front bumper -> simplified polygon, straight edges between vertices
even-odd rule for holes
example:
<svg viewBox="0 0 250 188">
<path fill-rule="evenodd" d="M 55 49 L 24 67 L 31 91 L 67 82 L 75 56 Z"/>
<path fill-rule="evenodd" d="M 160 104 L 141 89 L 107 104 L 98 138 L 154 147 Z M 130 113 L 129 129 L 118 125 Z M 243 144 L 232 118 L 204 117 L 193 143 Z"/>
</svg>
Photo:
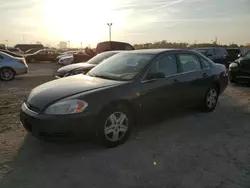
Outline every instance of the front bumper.
<svg viewBox="0 0 250 188">
<path fill-rule="evenodd" d="M 240 68 L 230 69 L 230 67 L 228 72 L 229 74 L 229 80 L 232 81 L 250 81 L 250 72 L 242 71 Z"/>
<path fill-rule="evenodd" d="M 86 115 L 80 114 L 70 115 L 58 116 L 38 114 L 34 112 L 27 108 L 28 107 L 24 104 L 23 104 L 21 109 L 20 116 L 20 120 L 24 127 L 29 133 L 35 137 L 40 139 L 44 139 L 48 138 L 51 139 L 55 139 L 69 137 L 79 137 L 93 135 L 91 134 L 95 132 L 94 122 L 95 116 L 93 115 Z"/>
</svg>

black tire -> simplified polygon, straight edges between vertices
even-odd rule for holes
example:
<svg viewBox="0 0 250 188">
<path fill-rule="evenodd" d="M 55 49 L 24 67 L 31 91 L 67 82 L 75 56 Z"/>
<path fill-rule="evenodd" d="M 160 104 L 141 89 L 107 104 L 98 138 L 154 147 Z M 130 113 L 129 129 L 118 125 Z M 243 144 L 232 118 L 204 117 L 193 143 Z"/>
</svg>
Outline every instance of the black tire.
<svg viewBox="0 0 250 188">
<path fill-rule="evenodd" d="M 238 83 L 238 81 L 234 79 L 230 79 L 230 83 L 236 83 L 234 84 Z"/>
<path fill-rule="evenodd" d="M 13 69 L 8 67 L 3 67 L 5 68 L 0 69 L 0 80 L 5 81 L 10 81 L 14 79 L 15 75 L 15 71 Z"/>
<path fill-rule="evenodd" d="M 219 93 L 218 86 L 217 88 L 215 84 L 214 86 L 210 87 L 207 91 L 204 97 L 204 99 L 202 105 L 202 110 L 205 112 L 210 112 L 214 111 L 215 107 L 216 107 L 219 95 Z"/>
<path fill-rule="evenodd" d="M 103 110 L 100 115 L 97 121 L 97 130 L 96 134 L 98 139 L 101 143 L 104 146 L 110 148 L 115 147 L 122 144 L 128 139 L 130 135 L 131 129 L 134 123 L 134 120 L 132 115 L 128 108 L 125 105 L 121 104 L 113 104 Z M 111 115 L 115 115 L 117 118 L 117 122 L 121 114 L 123 114 L 126 116 L 123 122 L 125 124 L 124 125 L 120 125 L 118 124 L 114 126 L 112 126 L 111 119 Z M 127 127 L 126 131 L 121 131 L 120 133 L 119 126 L 123 126 L 125 125 L 126 123 Z M 118 137 L 122 136 L 121 137 L 121 138 L 117 140 L 111 140 L 111 136 L 113 139 L 115 134 L 116 136 L 118 133 Z M 112 128 L 112 132 L 106 134 L 105 131 L 105 126 L 108 133 Z"/>
</svg>

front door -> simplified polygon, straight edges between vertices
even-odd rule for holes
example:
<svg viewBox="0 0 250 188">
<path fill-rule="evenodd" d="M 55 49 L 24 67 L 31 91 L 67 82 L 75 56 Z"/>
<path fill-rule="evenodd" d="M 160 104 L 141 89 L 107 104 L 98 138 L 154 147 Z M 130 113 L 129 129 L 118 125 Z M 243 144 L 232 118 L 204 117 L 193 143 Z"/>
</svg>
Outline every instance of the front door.
<svg viewBox="0 0 250 188">
<path fill-rule="evenodd" d="M 178 77 L 179 70 L 178 67 L 176 57 L 174 54 L 167 54 L 160 57 L 153 63 L 151 67 L 145 75 L 140 86 L 140 93 L 137 101 L 141 108 L 141 113 L 146 114 L 165 113 L 166 111 L 173 110 L 173 108 L 177 108 L 180 107 L 181 101 L 179 97 L 183 91 L 181 89 L 181 82 L 179 82 Z M 162 75 L 161 79 L 158 77 L 154 78 L 153 75 Z"/>
</svg>

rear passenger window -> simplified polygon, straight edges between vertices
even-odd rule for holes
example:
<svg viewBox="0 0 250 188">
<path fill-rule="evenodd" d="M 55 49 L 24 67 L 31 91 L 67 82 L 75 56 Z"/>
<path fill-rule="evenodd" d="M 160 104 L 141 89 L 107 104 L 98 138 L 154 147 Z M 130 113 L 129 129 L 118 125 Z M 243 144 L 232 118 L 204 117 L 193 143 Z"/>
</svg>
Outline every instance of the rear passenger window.
<svg viewBox="0 0 250 188">
<path fill-rule="evenodd" d="M 196 55 L 190 54 L 181 54 L 180 53 L 179 58 L 182 68 L 183 72 L 188 72 L 192 71 L 201 70 L 201 65 L 199 60 Z"/>
</svg>

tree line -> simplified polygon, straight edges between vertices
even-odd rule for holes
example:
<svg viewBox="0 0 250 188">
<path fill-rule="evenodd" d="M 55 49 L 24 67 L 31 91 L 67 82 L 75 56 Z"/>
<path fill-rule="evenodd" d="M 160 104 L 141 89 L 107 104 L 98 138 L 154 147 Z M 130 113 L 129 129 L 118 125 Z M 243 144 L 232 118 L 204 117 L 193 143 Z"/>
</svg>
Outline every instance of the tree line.
<svg viewBox="0 0 250 188">
<path fill-rule="evenodd" d="M 217 44 L 216 42 L 210 43 L 202 43 L 192 44 L 181 42 L 180 43 L 174 42 L 169 42 L 165 40 L 161 40 L 163 41 L 159 41 L 152 43 L 136 44 L 134 45 L 135 49 L 141 49 L 158 48 L 179 48 L 183 49 L 187 48 L 194 48 L 207 47 L 211 47 L 222 46 L 228 48 L 235 48 L 246 47 L 250 48 L 250 43 L 249 43 L 246 45 L 239 45 L 235 44 L 225 45 Z"/>
</svg>

